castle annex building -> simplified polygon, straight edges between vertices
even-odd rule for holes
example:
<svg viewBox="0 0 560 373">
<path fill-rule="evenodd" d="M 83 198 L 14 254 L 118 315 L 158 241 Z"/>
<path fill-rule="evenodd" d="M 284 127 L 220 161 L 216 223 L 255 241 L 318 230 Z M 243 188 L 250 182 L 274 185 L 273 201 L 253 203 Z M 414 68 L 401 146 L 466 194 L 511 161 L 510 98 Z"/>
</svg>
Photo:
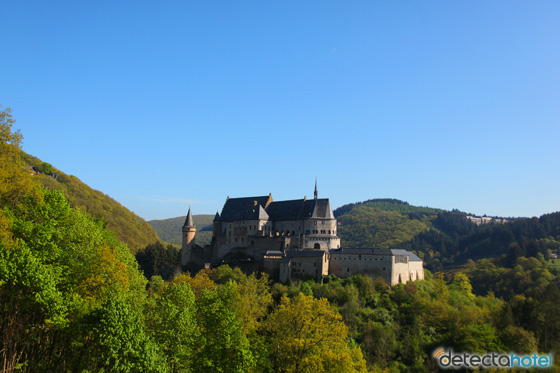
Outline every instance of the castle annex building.
<svg viewBox="0 0 560 373">
<path fill-rule="evenodd" d="M 318 199 L 317 185 L 315 184 L 314 198 L 273 202 L 272 195 L 255 197 L 235 198 L 227 198 L 221 213 L 216 213 L 213 223 L 213 234 L 211 244 L 204 247 L 195 244 L 195 236 L 196 230 L 190 208 L 183 229 L 183 241 L 181 255 L 182 264 L 197 267 L 219 265 L 224 263 L 243 264 L 248 269 L 264 271 L 276 275 L 284 282 L 296 277 L 312 277 L 318 280 L 324 275 L 333 274 L 340 277 L 349 277 L 356 274 L 361 274 L 376 278 L 383 277 L 387 283 L 391 285 L 424 278 L 422 262 L 415 254 L 402 250 L 350 249 L 341 249 L 341 242 L 337 234 L 338 226 L 331 207 L 329 199 Z"/>
</svg>

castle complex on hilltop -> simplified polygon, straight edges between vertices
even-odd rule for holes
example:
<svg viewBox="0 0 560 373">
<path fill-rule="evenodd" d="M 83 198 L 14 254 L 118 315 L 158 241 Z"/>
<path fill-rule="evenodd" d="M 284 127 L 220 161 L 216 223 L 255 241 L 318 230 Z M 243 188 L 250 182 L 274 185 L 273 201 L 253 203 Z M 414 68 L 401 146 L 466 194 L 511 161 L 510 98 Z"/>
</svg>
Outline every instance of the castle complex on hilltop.
<svg viewBox="0 0 560 373">
<path fill-rule="evenodd" d="M 195 236 L 196 230 L 190 208 L 183 228 L 181 258 L 181 264 L 196 268 L 227 263 L 244 267 L 249 270 L 261 270 L 277 276 L 281 282 L 285 282 L 296 277 L 312 277 L 319 281 L 323 275 L 333 274 L 339 277 L 349 277 L 358 273 L 375 278 L 381 277 L 391 285 L 424 278 L 423 261 L 411 252 L 403 250 L 386 250 L 366 248 L 360 249 L 341 249 L 340 239 L 337 235 L 337 223 L 332 210 L 329 199 L 319 199 L 315 182 L 314 198 L 274 202 L 271 195 L 258 197 L 234 198 L 227 198 L 221 213 L 216 213 L 213 223 L 213 234 L 211 244 L 202 247 L 195 244 Z"/>
</svg>

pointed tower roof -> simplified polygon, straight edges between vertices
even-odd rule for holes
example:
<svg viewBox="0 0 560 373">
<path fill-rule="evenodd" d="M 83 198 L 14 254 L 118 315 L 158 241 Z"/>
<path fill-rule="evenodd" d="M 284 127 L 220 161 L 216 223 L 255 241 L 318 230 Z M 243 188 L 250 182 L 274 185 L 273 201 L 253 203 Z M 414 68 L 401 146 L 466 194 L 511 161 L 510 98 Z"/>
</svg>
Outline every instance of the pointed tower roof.
<svg viewBox="0 0 560 373">
<path fill-rule="evenodd" d="M 192 216 L 190 206 L 188 212 L 188 213 L 186 218 L 184 226 L 194 226 L 194 222 Z"/>
<path fill-rule="evenodd" d="M 318 198 L 317 182 L 317 179 L 316 177 L 315 183 L 314 198 L 316 201 Z"/>
<path fill-rule="evenodd" d="M 215 222 L 220 221 L 220 216 L 219 212 L 217 212 L 213 221 Z"/>
</svg>

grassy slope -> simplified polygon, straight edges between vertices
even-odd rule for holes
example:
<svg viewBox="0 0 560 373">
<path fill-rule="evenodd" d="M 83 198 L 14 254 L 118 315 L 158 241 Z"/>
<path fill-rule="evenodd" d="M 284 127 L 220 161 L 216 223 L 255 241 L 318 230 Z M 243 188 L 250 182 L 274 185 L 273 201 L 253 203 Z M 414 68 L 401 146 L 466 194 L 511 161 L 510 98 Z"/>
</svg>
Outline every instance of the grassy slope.
<svg viewBox="0 0 560 373">
<path fill-rule="evenodd" d="M 118 239 L 127 244 L 130 250 L 134 253 L 149 244 L 159 240 L 158 236 L 155 230 L 144 220 L 107 195 L 90 187 L 82 182 L 76 177 L 71 175 L 67 175 L 56 169 L 58 176 L 56 180 L 49 176 L 40 174 L 34 176 L 34 180 L 40 183 L 49 189 L 62 190 L 70 203 L 73 207 L 77 207 L 85 211 L 91 215 L 100 217 L 107 222 L 107 229 L 113 231 Z M 23 153 L 22 157 L 27 164 L 31 166 L 37 166 L 43 162 L 39 159 L 30 155 Z"/>
</svg>

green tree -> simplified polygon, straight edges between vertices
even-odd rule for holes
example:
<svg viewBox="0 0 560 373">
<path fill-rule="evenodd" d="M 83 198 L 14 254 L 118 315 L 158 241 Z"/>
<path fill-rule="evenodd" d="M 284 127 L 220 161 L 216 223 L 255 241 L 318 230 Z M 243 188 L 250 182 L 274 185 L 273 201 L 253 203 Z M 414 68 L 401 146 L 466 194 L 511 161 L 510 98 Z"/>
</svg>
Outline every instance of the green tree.
<svg viewBox="0 0 560 373">
<path fill-rule="evenodd" d="M 2 111 L 2 105 L 0 105 L 0 142 L 14 146 L 20 148 L 23 137 L 19 130 L 15 132 L 12 131 L 12 126 L 16 122 L 13 118 L 11 108 L 7 108 Z"/>
<path fill-rule="evenodd" d="M 43 173 L 47 175 L 52 175 L 56 173 L 56 171 L 54 167 L 50 164 L 45 162 L 43 162 L 36 166 L 35 167 L 35 168 L 38 172 Z"/>
<path fill-rule="evenodd" d="M 275 371 L 294 372 L 342 372 L 365 371 L 365 361 L 359 348 L 349 345 L 347 326 L 342 322 L 342 318 L 328 303 L 326 299 L 319 300 L 301 294 L 293 299 L 284 297 L 278 307 L 268 318 L 266 322 L 266 330 L 270 339 L 269 344 Z"/>
<path fill-rule="evenodd" d="M 232 283 L 236 297 L 234 304 L 246 334 L 250 334 L 257 331 L 260 321 L 267 315 L 268 309 L 272 306 L 273 300 L 269 289 L 268 276 L 264 273 L 259 279 L 254 273 L 246 277 L 239 283 Z"/>
<path fill-rule="evenodd" d="M 41 195 L 37 187 L 32 181 L 29 173 L 26 171 L 25 166 L 21 159 L 21 142 L 23 137 L 19 131 L 12 133 L 12 127 L 15 122 L 12 117 L 10 108 L 3 110 L 0 105 L 0 207 L 13 207 L 17 206 L 23 202 L 25 198 L 34 198 L 35 202 L 39 203 Z"/>
<path fill-rule="evenodd" d="M 218 289 L 212 290 L 205 289 L 197 300 L 197 317 L 201 331 L 198 347 L 193 366 L 195 371 L 205 372 L 209 371 L 218 372 L 246 372 L 254 367 L 255 361 L 249 341 L 243 331 L 243 326 L 237 317 L 234 303 L 237 297 L 233 284 L 230 283 Z"/>
<path fill-rule="evenodd" d="M 200 331 L 197 325 L 196 318 L 196 312 L 195 297 L 188 284 L 184 282 L 178 284 L 170 283 L 166 285 L 161 294 L 156 300 L 153 308 L 147 310 L 147 323 L 150 331 L 157 345 L 166 357 L 166 362 L 172 372 L 177 372 L 192 371 L 192 364 L 197 346 L 197 342 L 200 338 Z"/>
<path fill-rule="evenodd" d="M 154 343 L 144 329 L 141 316 L 127 301 L 116 295 L 109 297 L 105 303 L 86 317 L 85 325 L 88 330 L 86 342 L 79 356 L 86 356 L 80 363 L 82 369 L 101 372 L 167 372 L 168 369 Z"/>
<path fill-rule="evenodd" d="M 452 289 L 456 289 L 457 290 L 468 298 L 472 300 L 476 297 L 472 294 L 472 286 L 467 275 L 461 272 L 458 272 L 454 277 L 451 286 Z"/>
</svg>

